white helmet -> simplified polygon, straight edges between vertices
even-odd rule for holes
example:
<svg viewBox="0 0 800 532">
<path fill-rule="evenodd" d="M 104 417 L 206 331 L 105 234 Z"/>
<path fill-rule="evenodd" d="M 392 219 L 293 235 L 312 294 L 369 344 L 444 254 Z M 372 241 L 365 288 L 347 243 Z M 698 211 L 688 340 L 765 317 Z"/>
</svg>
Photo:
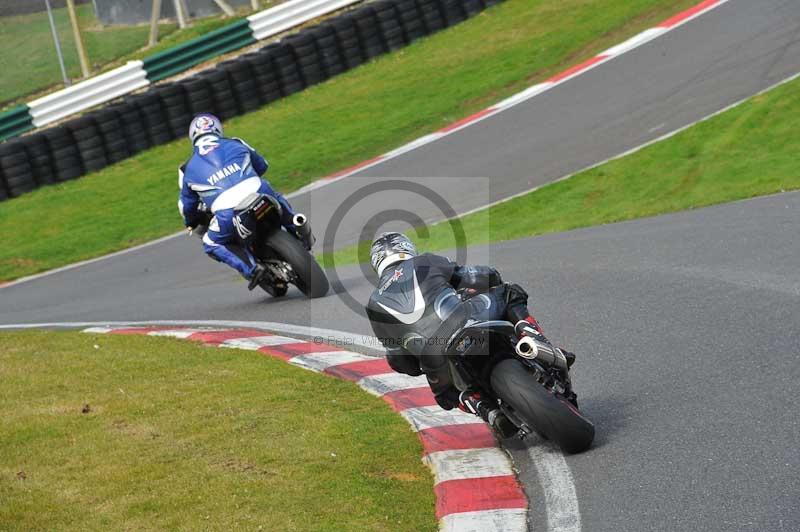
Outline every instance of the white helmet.
<svg viewBox="0 0 800 532">
<path fill-rule="evenodd" d="M 190 124 L 189 133 L 189 137 L 193 146 L 199 137 L 210 134 L 219 137 L 223 137 L 223 127 L 220 119 L 214 115 L 209 113 L 202 113 L 195 116 Z"/>
<path fill-rule="evenodd" d="M 401 233 L 393 232 L 382 233 L 371 245 L 371 265 L 379 277 L 387 267 L 391 265 L 408 259 L 417 256 L 418 253 L 414 244 L 408 237 Z"/>
</svg>

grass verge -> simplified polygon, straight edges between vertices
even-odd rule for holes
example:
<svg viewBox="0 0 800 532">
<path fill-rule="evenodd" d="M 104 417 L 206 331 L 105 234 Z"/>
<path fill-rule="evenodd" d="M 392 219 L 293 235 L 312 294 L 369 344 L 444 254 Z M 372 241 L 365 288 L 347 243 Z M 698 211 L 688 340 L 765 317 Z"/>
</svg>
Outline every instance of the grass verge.
<svg viewBox="0 0 800 532">
<path fill-rule="evenodd" d="M 595 54 L 697 2 L 689 0 L 509 0 L 464 23 L 307 90 L 227 123 L 227 134 L 243 137 L 265 154 L 273 165 L 268 178 L 277 189 L 288 192 L 341 168 L 345 168 L 435 130 Z M 177 140 L 75 181 L 43 188 L 14 200 L 0 203 L 0 230 L 7 240 L 0 252 L 0 281 L 20 277 L 139 244 L 178 230 L 181 224 L 176 211 L 176 167 L 190 154 L 186 140 Z"/>
<path fill-rule="evenodd" d="M 35 95 L 44 94 L 48 89 L 59 88 L 63 82 L 46 12 L 4 17 L 0 18 L 0 32 L 5 38 L 0 41 L 0 53 L 3 58 L 3 65 L 9 72 L 25 72 L 20 76 L 3 76 L 0 80 L 0 108 L 30 99 Z M 92 74 L 96 75 L 130 60 L 140 59 L 199 36 L 231 23 L 233 19 L 220 16 L 214 16 L 191 21 L 191 26 L 180 30 L 175 23 L 159 23 L 159 41 L 153 48 L 146 48 L 150 29 L 148 24 L 102 26 L 95 17 L 92 4 L 75 6 L 91 66 Z M 80 81 L 81 71 L 66 7 L 53 10 L 54 19 L 68 74 L 73 81 Z M 20 49 L 25 49 L 24 55 L 16 52 Z M 239 16 L 247 12 L 240 9 Z M 262 3 L 265 8 L 270 6 Z"/>
<path fill-rule="evenodd" d="M 800 188 L 800 165 L 796 156 L 800 151 L 800 138 L 796 133 L 796 123 L 800 113 L 800 78 L 749 100 L 741 105 L 638 152 L 576 175 L 567 180 L 547 185 L 531 193 L 460 219 L 469 245 L 506 240 L 695 208 Z M 439 223 L 418 234 L 419 249 L 430 251 L 456 247 L 449 223 Z M 369 261 L 369 243 L 362 243 L 324 257 L 322 262 L 327 266 Z"/>
<path fill-rule="evenodd" d="M 421 445 L 402 418 L 393 413 L 384 402 L 343 381 L 314 374 L 252 352 L 210 348 L 188 342 L 157 338 L 95 336 L 73 332 L 0 333 L 0 405 L 4 418 L 0 430 L 0 523 L 2 530 L 162 530 L 166 529 L 333 530 L 436 530 L 432 477 L 420 461 Z"/>
<path fill-rule="evenodd" d="M 4 37 L 0 42 L 0 54 L 3 58 L 4 71 L 21 73 L 25 75 L 5 75 L 0 78 L 0 105 L 17 100 L 25 96 L 62 83 L 62 78 L 46 12 L 12 16 L 0 18 L 0 32 Z M 79 23 L 83 31 L 85 46 L 94 71 L 104 65 L 145 46 L 150 32 L 148 26 L 118 26 L 102 28 L 97 21 L 91 4 L 76 6 Z M 80 78 L 80 67 L 66 7 L 52 10 L 68 74 L 73 79 Z M 176 30 L 176 24 L 160 24 L 159 29 L 160 35 L 168 35 Z M 25 49 L 25 53 L 17 52 Z"/>
</svg>

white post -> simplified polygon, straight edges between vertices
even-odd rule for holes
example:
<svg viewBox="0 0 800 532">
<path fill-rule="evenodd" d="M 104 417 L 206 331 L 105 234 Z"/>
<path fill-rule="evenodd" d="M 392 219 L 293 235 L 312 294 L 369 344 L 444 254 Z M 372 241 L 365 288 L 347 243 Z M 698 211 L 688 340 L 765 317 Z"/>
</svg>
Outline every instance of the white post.
<svg viewBox="0 0 800 532">
<path fill-rule="evenodd" d="M 152 0 L 152 6 L 150 26 L 150 30 L 148 46 L 151 47 L 157 43 L 158 39 L 158 21 L 160 17 L 161 7 L 161 0 Z"/>
<path fill-rule="evenodd" d="M 234 16 L 235 12 L 231 6 L 224 0 L 213 0 L 223 11 L 228 16 Z"/>
<path fill-rule="evenodd" d="M 180 1 L 184 15 L 187 21 L 187 25 L 190 25 L 190 18 L 191 20 L 190 12 L 188 8 L 186 0 L 180 0 Z"/>
<path fill-rule="evenodd" d="M 173 0 L 173 4 L 176 14 L 178 22 L 179 28 L 183 30 L 187 26 L 182 7 L 181 0 Z"/>
<path fill-rule="evenodd" d="M 90 70 L 88 56 L 83 41 L 75 9 L 74 0 L 66 0 L 67 8 L 71 24 L 82 73 L 84 78 L 88 78 L 90 74 Z"/>
<path fill-rule="evenodd" d="M 251 6 L 254 11 L 256 11 L 260 9 L 259 2 L 258 0 L 251 0 Z"/>
<path fill-rule="evenodd" d="M 52 9 L 49 0 L 45 0 L 51 31 L 55 46 L 57 55 L 65 86 L 70 86 L 71 83 L 66 71 L 63 56 L 52 13 Z"/>
</svg>

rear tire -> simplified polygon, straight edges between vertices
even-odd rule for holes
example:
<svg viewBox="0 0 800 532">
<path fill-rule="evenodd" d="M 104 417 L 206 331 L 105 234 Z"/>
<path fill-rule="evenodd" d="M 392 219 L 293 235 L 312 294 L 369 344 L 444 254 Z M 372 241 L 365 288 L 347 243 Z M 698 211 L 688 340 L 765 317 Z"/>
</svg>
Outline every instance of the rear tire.
<svg viewBox="0 0 800 532">
<path fill-rule="evenodd" d="M 587 419 L 570 403 L 564 398 L 556 395 L 535 381 L 523 364 L 514 359 L 506 359 L 497 364 L 491 374 L 491 384 L 495 394 L 510 406 L 517 415 L 531 425 L 535 431 L 558 444 L 567 453 L 577 453 L 586 450 L 592 443 L 595 431 L 592 423 Z"/>
<path fill-rule="evenodd" d="M 296 286 L 309 298 L 317 298 L 325 296 L 329 289 L 329 282 L 324 272 L 311 253 L 307 251 L 297 238 L 282 230 L 277 230 L 271 234 L 267 240 L 266 245 L 272 249 L 290 265 L 297 276 Z"/>
</svg>

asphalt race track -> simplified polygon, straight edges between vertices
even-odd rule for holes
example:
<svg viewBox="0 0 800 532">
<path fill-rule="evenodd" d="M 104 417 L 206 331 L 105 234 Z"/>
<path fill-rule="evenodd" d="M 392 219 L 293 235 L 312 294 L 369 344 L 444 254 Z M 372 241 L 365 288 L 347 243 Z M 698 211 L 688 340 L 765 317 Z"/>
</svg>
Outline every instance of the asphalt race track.
<svg viewBox="0 0 800 532">
<path fill-rule="evenodd" d="M 566 458 L 579 508 L 582 530 L 800 530 L 800 454 L 800 398 L 800 239 L 800 193 L 788 193 L 693 211 L 470 249 L 466 260 L 494 264 L 510 279 L 530 288 L 533 309 L 549 337 L 579 353 L 574 378 L 582 409 L 597 424 L 597 440 L 590 452 Z M 686 125 L 800 71 L 800 4 L 795 0 L 733 0 L 666 35 L 539 96 L 455 134 L 364 171 L 369 179 L 347 178 L 293 200 L 300 208 L 308 211 L 321 237 L 337 206 L 366 184 L 405 176 L 440 193 L 456 212 L 462 212 L 569 174 Z M 232 271 L 203 257 L 197 239 L 180 238 L 0 290 L 0 323 L 165 320 L 233 320 L 276 321 L 369 334 L 369 325 L 336 294 L 310 303 L 294 291 L 280 302 L 250 293 Z M 542 473 L 530 456 L 547 445 L 533 439 L 526 443 L 508 442 L 531 501 L 532 530 L 558 529 L 552 515 L 561 506 L 541 489 Z M 427 221 L 442 217 L 437 208 L 410 193 L 391 193 L 391 203 L 374 198 L 357 204 L 343 219 L 335 245 L 354 242 L 367 221 L 382 210 L 402 208 Z M 338 269 L 343 288 L 357 301 L 365 301 L 372 287 L 357 266 Z M 562 530 L 576 530 L 576 515 L 565 514 Z"/>
<path fill-rule="evenodd" d="M 800 347 L 800 242 L 796 237 L 800 219 L 800 193 L 789 193 L 711 208 L 517 241 L 470 251 L 470 258 L 490 259 L 506 276 L 528 287 L 535 312 L 550 337 L 580 354 L 573 376 L 583 411 L 596 422 L 598 433 L 594 447 L 583 455 L 566 457 L 574 482 L 584 530 L 797 530 L 800 525 L 800 457 L 797 452 L 800 368 L 797 363 Z M 123 268 L 131 284 L 95 287 L 107 294 L 108 303 L 93 313 L 68 314 L 69 303 L 51 309 L 50 320 L 189 319 L 279 320 L 369 334 L 369 326 L 334 295 L 311 304 L 300 296 L 279 302 L 245 297 L 244 286 L 231 287 L 231 276 L 223 272 L 206 282 L 199 277 L 174 284 L 145 282 L 180 266 L 169 263 L 146 274 Z M 528 452 L 542 445 L 536 440 L 509 443 L 531 501 L 532 530 L 545 530 L 541 488 Z M 342 270 L 343 283 L 357 300 L 366 298 L 372 288 L 355 266 Z M 5 310 L 2 321 L 14 320 L 15 313 Z M 91 274 L 74 278 L 88 284 Z M 23 317 L 35 319 L 37 313 L 28 311 Z M 151 247 L 149 260 L 159 260 Z"/>
<path fill-rule="evenodd" d="M 528 101 L 454 134 L 356 174 L 365 179 L 345 179 L 294 200 L 298 207 L 314 212 L 314 219 L 328 221 L 338 206 L 364 185 L 383 178 L 407 178 L 429 187 L 446 199 L 456 213 L 462 213 L 562 177 L 643 144 L 696 121 L 772 85 L 800 71 L 800 4 L 795 0 L 732 0 L 679 28 Z M 419 194 L 391 190 L 382 194 L 374 194 L 343 218 L 335 243 L 336 247 L 357 242 L 360 230 L 372 216 L 387 209 L 414 205 L 414 213 L 426 221 L 443 218 L 440 209 L 429 201 L 420 201 Z"/>
</svg>

